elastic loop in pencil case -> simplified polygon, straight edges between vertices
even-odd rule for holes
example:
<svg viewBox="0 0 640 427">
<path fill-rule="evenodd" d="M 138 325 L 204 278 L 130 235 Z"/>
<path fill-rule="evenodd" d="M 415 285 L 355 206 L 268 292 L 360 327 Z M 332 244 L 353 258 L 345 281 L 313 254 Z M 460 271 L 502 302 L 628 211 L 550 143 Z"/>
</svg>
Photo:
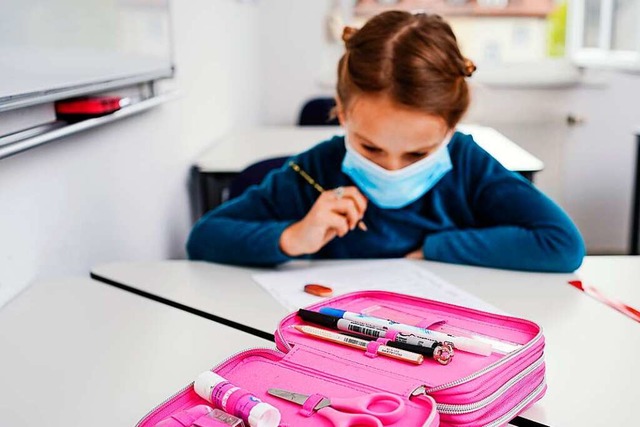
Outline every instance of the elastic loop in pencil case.
<svg viewBox="0 0 640 427">
<path fill-rule="evenodd" d="M 382 342 L 374 341 L 370 341 L 367 345 L 367 350 L 366 348 L 365 356 L 372 358 L 378 357 L 378 348 L 384 344 Z"/>
<path fill-rule="evenodd" d="M 315 410 L 316 406 L 325 398 L 323 395 L 317 393 L 312 395 L 307 398 L 299 412 L 302 416 L 308 417 L 312 416 L 316 412 Z"/>
</svg>

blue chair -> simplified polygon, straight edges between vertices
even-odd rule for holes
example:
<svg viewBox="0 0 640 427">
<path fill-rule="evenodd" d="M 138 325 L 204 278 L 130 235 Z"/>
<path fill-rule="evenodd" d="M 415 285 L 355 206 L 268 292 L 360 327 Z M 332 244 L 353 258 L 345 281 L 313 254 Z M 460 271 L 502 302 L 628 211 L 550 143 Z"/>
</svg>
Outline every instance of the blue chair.
<svg viewBox="0 0 640 427">
<path fill-rule="evenodd" d="M 330 118 L 330 112 L 335 107 L 336 103 L 334 98 L 314 98 L 305 103 L 301 111 L 298 122 L 298 126 L 321 126 L 325 125 L 330 126 L 335 126 L 340 124 L 337 118 Z"/>
<path fill-rule="evenodd" d="M 281 157 L 266 159 L 253 164 L 249 166 L 239 173 L 231 182 L 228 188 L 228 194 L 226 200 L 230 200 L 239 196 L 250 186 L 260 184 L 264 178 L 270 171 L 281 167 L 290 156 L 285 157 Z"/>
</svg>

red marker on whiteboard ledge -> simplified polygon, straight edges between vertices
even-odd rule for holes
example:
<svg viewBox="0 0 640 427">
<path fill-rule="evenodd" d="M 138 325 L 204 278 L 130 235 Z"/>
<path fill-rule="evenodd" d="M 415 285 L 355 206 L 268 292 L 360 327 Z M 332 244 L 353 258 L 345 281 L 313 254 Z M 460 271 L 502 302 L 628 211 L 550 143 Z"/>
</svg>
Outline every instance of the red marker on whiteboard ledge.
<svg viewBox="0 0 640 427">
<path fill-rule="evenodd" d="M 592 286 L 585 285 L 579 280 L 574 280 L 567 283 L 584 292 L 590 296 L 602 302 L 638 322 L 640 322 L 640 312 L 632 307 L 625 304 L 620 301 L 610 299 L 603 295 L 599 290 Z"/>
<path fill-rule="evenodd" d="M 101 116 L 110 114 L 130 104 L 131 99 L 115 96 L 94 96 L 90 97 L 75 98 L 57 101 L 55 103 L 55 107 L 56 115 L 58 119 L 72 122 Z"/>
</svg>

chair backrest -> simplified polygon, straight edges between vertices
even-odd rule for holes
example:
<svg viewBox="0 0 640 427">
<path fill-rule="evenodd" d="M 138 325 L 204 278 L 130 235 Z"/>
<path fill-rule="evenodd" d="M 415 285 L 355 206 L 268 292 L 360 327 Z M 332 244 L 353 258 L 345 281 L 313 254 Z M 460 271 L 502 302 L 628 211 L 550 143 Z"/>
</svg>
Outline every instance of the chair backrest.
<svg viewBox="0 0 640 427">
<path fill-rule="evenodd" d="M 281 157 L 266 159 L 253 164 L 249 166 L 239 173 L 233 180 L 229 186 L 228 191 L 228 201 L 242 194 L 249 186 L 260 184 L 266 175 L 272 170 L 281 167 L 290 156 Z"/>
<path fill-rule="evenodd" d="M 298 122 L 298 125 L 303 126 L 323 126 L 321 125 L 334 126 L 339 125 L 337 118 L 330 118 L 330 113 L 336 104 L 334 98 L 315 98 L 306 102 L 301 111 Z"/>
</svg>

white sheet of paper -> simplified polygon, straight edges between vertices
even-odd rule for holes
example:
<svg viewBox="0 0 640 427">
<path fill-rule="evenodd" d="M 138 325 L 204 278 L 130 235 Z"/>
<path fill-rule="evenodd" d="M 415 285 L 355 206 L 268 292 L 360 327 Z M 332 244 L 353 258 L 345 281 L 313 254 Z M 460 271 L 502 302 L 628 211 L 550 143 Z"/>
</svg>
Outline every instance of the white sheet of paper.
<svg viewBox="0 0 640 427">
<path fill-rule="evenodd" d="M 305 284 L 314 283 L 329 286 L 333 289 L 335 296 L 351 292 L 365 290 L 383 290 L 426 298 L 500 314 L 504 312 L 469 293 L 458 288 L 425 269 L 420 267 L 409 261 L 401 259 L 391 260 L 370 260 L 356 261 L 345 266 L 324 266 L 312 265 L 307 268 L 283 271 L 253 274 L 253 279 L 264 288 L 279 302 L 291 312 L 315 303 L 320 302 L 323 298 L 305 293 L 303 289 Z"/>
</svg>

